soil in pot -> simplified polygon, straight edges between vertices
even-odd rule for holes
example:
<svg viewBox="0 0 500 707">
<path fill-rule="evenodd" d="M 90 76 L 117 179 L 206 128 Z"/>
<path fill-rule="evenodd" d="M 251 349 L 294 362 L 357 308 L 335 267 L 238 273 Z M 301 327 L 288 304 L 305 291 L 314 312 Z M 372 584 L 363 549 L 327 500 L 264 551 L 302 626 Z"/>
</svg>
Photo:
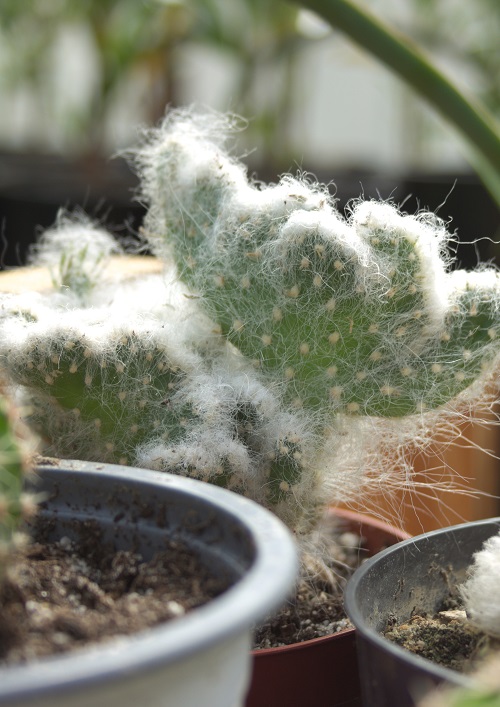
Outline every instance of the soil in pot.
<svg viewBox="0 0 500 707">
<path fill-rule="evenodd" d="M 312 557 L 307 577 L 300 579 L 294 594 L 278 612 L 260 624 L 256 631 L 254 639 L 254 649 L 258 650 L 286 646 L 332 635 L 353 627 L 344 610 L 343 592 L 346 582 L 355 570 L 371 553 L 372 548 L 368 546 L 365 537 L 351 528 L 349 523 L 338 510 L 326 515 L 312 540 L 314 546 L 321 549 L 321 564 Z"/>
<path fill-rule="evenodd" d="M 354 629 L 345 614 L 342 595 L 346 577 L 361 563 L 381 550 L 409 536 L 404 532 L 373 518 L 354 512 L 335 508 L 330 511 L 326 520 L 326 537 L 332 539 L 332 546 L 322 554 L 327 557 L 330 549 L 335 560 L 330 565 L 337 578 L 335 593 L 317 574 L 300 601 L 292 599 L 278 615 L 283 626 L 292 625 L 293 630 L 284 638 L 282 629 L 277 641 L 279 646 L 253 651 L 253 672 L 250 690 L 247 696 L 246 707 L 261 707 L 269 705 L 276 707 L 341 707 L 360 707 L 361 703 Z M 317 611 L 316 622 L 310 618 Z M 307 604 L 312 605 L 312 610 L 307 609 Z M 301 613 L 305 620 L 299 622 Z"/>
<path fill-rule="evenodd" d="M 289 645 L 337 633 L 353 626 L 346 617 L 343 605 L 343 588 L 347 579 L 368 553 L 363 546 L 364 539 L 354 533 L 345 531 L 334 516 L 330 516 L 318 530 L 318 547 L 328 548 L 324 555 L 326 573 L 319 568 L 317 574 L 313 574 L 314 566 L 307 577 L 299 581 L 295 592 L 281 610 L 261 624 L 256 631 L 254 641 L 254 649 L 272 648 Z"/>
<path fill-rule="evenodd" d="M 443 598 L 443 603 L 439 610 L 430 614 L 424 611 L 415 610 L 409 620 L 400 623 L 394 619 L 390 619 L 386 628 L 383 632 L 384 637 L 411 652 L 446 668 L 465 674 L 474 673 L 487 658 L 500 648 L 500 642 L 476 628 L 468 621 L 457 592 L 452 590 L 449 595 Z"/>
<path fill-rule="evenodd" d="M 429 654 L 424 657 L 422 653 L 428 638 L 415 633 L 412 641 L 420 656 L 383 636 L 385 630 L 400 625 L 398 642 L 402 640 L 401 631 L 406 623 L 415 630 L 418 622 L 427 630 L 432 623 L 426 619 L 437 617 L 441 625 L 437 630 L 437 635 L 447 632 L 447 640 L 441 640 L 442 645 L 451 644 L 453 632 L 462 632 L 463 627 L 458 624 L 461 615 L 448 613 L 462 610 L 456 605 L 457 589 L 467 578 L 467 571 L 474 555 L 483 545 L 485 540 L 498 532 L 499 520 L 494 518 L 440 529 L 412 538 L 382 552 L 364 564 L 351 579 L 345 593 L 346 608 L 356 628 L 361 690 L 365 703 L 373 707 L 385 707 L 393 704 L 399 707 L 413 707 L 439 684 L 468 688 L 472 685 L 470 676 L 458 668 L 457 655 L 445 657 L 445 661 L 437 662 Z M 470 634 L 455 641 L 459 652 L 481 655 L 483 646 L 480 638 L 476 644 Z M 415 617 L 426 618 L 425 624 Z"/>
<path fill-rule="evenodd" d="M 202 563 L 194 551 L 175 539 L 166 540 L 164 549 L 146 563 L 139 554 L 132 551 L 115 550 L 109 543 L 103 542 L 101 528 L 91 521 L 79 522 L 77 541 L 65 537 L 57 542 L 47 542 L 45 537 L 52 521 L 39 521 L 33 542 L 17 552 L 2 589 L 0 617 L 0 664 L 20 663 L 50 655 L 64 653 L 87 645 L 134 633 L 180 616 L 224 592 L 233 582 L 226 576 L 216 576 Z"/>
</svg>

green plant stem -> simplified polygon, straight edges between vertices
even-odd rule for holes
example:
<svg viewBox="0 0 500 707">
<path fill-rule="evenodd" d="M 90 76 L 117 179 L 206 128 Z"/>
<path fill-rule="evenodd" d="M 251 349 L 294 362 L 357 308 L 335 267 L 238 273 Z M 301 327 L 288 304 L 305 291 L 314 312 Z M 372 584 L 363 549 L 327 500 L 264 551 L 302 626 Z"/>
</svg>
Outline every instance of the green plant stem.
<svg viewBox="0 0 500 707">
<path fill-rule="evenodd" d="M 476 154 L 471 161 L 500 208 L 500 128 L 493 118 L 482 107 L 467 97 L 416 48 L 406 36 L 399 35 L 373 15 L 349 0 L 300 0 L 301 5 L 310 9 L 318 14 L 332 25 L 346 34 L 354 41 L 370 52 L 385 64 L 421 95 L 465 136 Z"/>
</svg>

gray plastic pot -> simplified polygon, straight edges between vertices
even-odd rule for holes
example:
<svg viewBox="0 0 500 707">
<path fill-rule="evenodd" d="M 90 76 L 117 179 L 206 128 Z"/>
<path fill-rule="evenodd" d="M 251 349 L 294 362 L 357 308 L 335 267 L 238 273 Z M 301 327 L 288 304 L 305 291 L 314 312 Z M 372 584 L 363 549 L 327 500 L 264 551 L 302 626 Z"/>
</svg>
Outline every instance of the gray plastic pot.
<svg viewBox="0 0 500 707">
<path fill-rule="evenodd" d="M 485 540 L 498 532 L 500 525 L 500 518 L 462 524 L 431 532 L 397 544 L 366 561 L 354 574 L 347 585 L 345 595 L 345 608 L 356 630 L 362 699 L 364 707 L 414 707 L 422 697 L 437 685 L 442 683 L 470 688 L 472 681 L 469 677 L 441 666 L 405 650 L 381 635 L 390 616 L 399 621 L 407 620 L 416 611 L 434 612 L 439 609 L 451 586 L 463 582 L 474 553 L 481 548 Z"/>
<path fill-rule="evenodd" d="M 171 475 L 110 465 L 62 461 L 38 467 L 36 489 L 47 497 L 39 513 L 54 522 L 53 537 L 75 536 L 82 521 L 92 520 L 102 526 L 105 541 L 112 540 L 117 549 L 134 548 L 147 559 L 160 549 L 166 537 L 178 537 L 195 550 L 203 562 L 235 579 L 234 585 L 216 599 L 180 618 L 136 635 L 31 664 L 0 669 L 0 704 L 19 707 L 181 707 L 235 707 L 243 703 L 250 675 L 252 626 L 282 603 L 293 586 L 297 569 L 296 549 L 292 537 L 278 519 L 261 507 L 228 491 L 199 482 Z"/>
</svg>

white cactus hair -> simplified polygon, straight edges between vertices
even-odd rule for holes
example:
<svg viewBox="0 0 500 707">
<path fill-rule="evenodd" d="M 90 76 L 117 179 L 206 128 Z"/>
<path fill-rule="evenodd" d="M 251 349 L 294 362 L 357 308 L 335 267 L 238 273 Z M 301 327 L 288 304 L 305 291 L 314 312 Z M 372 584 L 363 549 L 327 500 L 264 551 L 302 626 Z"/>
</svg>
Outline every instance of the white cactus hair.
<svg viewBox="0 0 500 707">
<path fill-rule="evenodd" d="M 473 562 L 468 571 L 469 575 L 467 579 L 460 587 L 460 592 L 469 620 L 481 630 L 500 639 L 500 600 L 499 596 L 500 578 L 500 533 L 486 540 L 481 550 L 474 554 Z"/>
<path fill-rule="evenodd" d="M 37 343 L 37 360 L 45 379 L 34 365 L 33 379 L 43 387 L 44 413 L 48 418 L 55 388 L 46 381 L 74 383 L 63 334 L 89 343 L 91 365 L 103 361 L 113 369 L 120 337 L 139 350 L 146 377 L 155 378 L 150 360 L 163 366 L 151 403 L 154 427 L 130 450 L 139 466 L 169 470 L 229 486 L 270 507 L 299 534 L 311 528 L 315 517 L 330 503 L 359 502 L 376 487 L 411 486 L 411 470 L 404 453 L 409 441 L 425 447 L 440 429 L 455 432 L 478 400 L 488 407 L 487 385 L 494 373 L 500 340 L 500 288 L 498 274 L 491 268 L 478 273 L 448 273 L 445 224 L 431 214 L 403 215 L 391 203 L 354 202 L 347 218 L 340 214 L 326 186 L 313 183 L 305 176 L 283 176 L 277 184 L 264 185 L 248 178 L 245 166 L 232 156 L 231 146 L 243 123 L 236 117 L 192 109 L 172 110 L 158 128 L 147 132 L 132 157 L 142 181 L 138 197 L 148 206 L 143 230 L 148 247 L 166 263 L 163 272 L 134 282 L 107 281 L 99 267 L 115 252 L 115 242 L 97 224 L 62 213 L 55 228 L 43 237 L 34 256 L 35 262 L 58 268 L 62 254 L 78 253 L 65 290 L 43 297 L 2 299 L 0 355 L 27 388 L 28 374 L 22 370 Z M 84 384 L 80 395 L 106 416 L 111 408 L 117 425 L 130 413 L 117 403 L 114 385 L 122 395 L 142 381 L 132 367 L 128 376 L 112 381 L 111 393 Z M 94 455 L 99 448 L 96 429 L 85 418 L 81 428 Z M 76 441 L 78 425 L 54 415 L 57 427 Z M 49 340 L 52 332 L 59 345 L 56 352 Z M 153 415 L 171 417 L 169 425 Z M 129 351 L 121 357 L 133 364 Z M 120 438 L 129 442 L 126 429 Z"/>
<path fill-rule="evenodd" d="M 115 238 L 97 223 L 78 210 L 72 213 L 62 208 L 58 213 L 55 225 L 45 231 L 30 250 L 29 263 L 36 266 L 44 266 L 48 268 L 52 278 L 54 287 L 70 298 L 84 299 L 102 281 L 102 275 L 111 255 L 121 253 L 122 248 Z"/>
<path fill-rule="evenodd" d="M 225 176 L 242 187 L 246 187 L 246 170 L 239 161 L 228 156 L 227 151 L 232 136 L 244 127 L 245 123 L 242 118 L 233 114 L 223 114 L 207 109 L 200 111 L 192 107 L 174 109 L 168 112 L 158 128 L 148 129 L 143 133 L 142 141 L 139 148 L 129 150 L 127 154 L 141 177 L 138 199 L 147 205 L 149 214 L 145 225 L 148 245 L 153 248 L 156 255 L 168 259 L 171 255 L 163 237 L 163 232 L 165 227 L 162 210 L 165 199 L 175 198 L 175 194 L 163 178 L 157 166 L 167 158 L 177 165 L 180 184 L 190 184 L 194 166 L 200 176 L 210 176 L 217 167 L 212 148 L 215 146 L 224 162 Z M 183 157 L 179 160 L 178 147 L 179 142 L 183 147 Z M 170 130 L 175 125 L 175 134 Z M 207 142 L 211 145 L 211 149 L 207 149 Z"/>
<path fill-rule="evenodd" d="M 29 256 L 30 264 L 37 265 L 53 266 L 58 264 L 58 259 L 62 253 L 66 253 L 68 249 L 72 250 L 78 247 L 87 249 L 90 262 L 113 253 L 120 253 L 122 249 L 117 241 L 109 232 L 94 221 L 86 214 L 78 210 L 71 212 L 65 209 L 59 209 L 54 226 L 46 230 L 32 247 Z"/>
</svg>

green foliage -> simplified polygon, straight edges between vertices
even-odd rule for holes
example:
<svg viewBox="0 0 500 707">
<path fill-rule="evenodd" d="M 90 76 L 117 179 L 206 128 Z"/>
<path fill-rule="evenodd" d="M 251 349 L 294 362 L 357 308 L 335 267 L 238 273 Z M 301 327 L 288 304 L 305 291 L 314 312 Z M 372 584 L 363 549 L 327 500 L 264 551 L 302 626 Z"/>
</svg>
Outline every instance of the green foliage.
<svg viewBox="0 0 500 707">
<path fill-rule="evenodd" d="M 494 114 L 490 114 L 484 107 L 456 86 L 418 46 L 383 22 L 368 9 L 355 0 L 302 0 L 302 5 L 316 12 L 333 26 L 348 35 L 350 39 L 371 53 L 399 76 L 407 85 L 415 90 L 460 133 L 468 150 L 468 157 L 499 206 L 500 202 L 500 129 Z"/>
<path fill-rule="evenodd" d="M 467 76 L 465 80 L 474 82 L 474 89 L 493 114 L 499 115 L 500 108 L 500 58 L 498 50 L 498 38 L 500 31 L 500 6 L 496 0 L 477 0 L 474 4 L 464 3 L 459 0 L 444 3 L 440 0 L 412 0 L 411 26 L 405 26 L 405 21 L 399 23 L 406 33 L 414 37 L 417 42 L 435 55 L 455 63 Z"/>
<path fill-rule="evenodd" d="M 500 694 L 497 692 L 475 692 L 477 693 L 463 694 L 455 697 L 450 706 L 451 707 L 500 707 Z"/>
<path fill-rule="evenodd" d="M 121 109 L 122 96 L 141 93 L 135 109 L 147 125 L 154 125 L 163 114 L 167 105 L 177 104 L 185 90 L 179 49 L 188 43 L 206 48 L 226 61 L 234 80 L 229 88 L 231 102 L 237 104 L 242 113 L 255 113 L 255 96 L 261 94 L 260 86 L 263 78 L 275 73 L 279 76 L 279 89 L 262 98 L 258 116 L 252 126 L 254 140 L 262 139 L 267 153 L 284 162 L 289 130 L 283 131 L 282 126 L 291 108 L 292 88 L 290 76 L 298 47 L 305 41 L 298 30 L 296 21 L 299 9 L 284 0 L 232 0 L 230 6 L 223 0 L 59 0 L 4 0 L 0 7 L 0 41 L 2 45 L 0 60 L 0 85 L 5 91 L 26 88 L 48 118 L 47 133 L 57 123 L 57 138 L 65 149 L 90 153 L 116 148 L 114 135 L 107 135 L 107 123 Z M 86 71 L 75 73 L 73 56 L 63 66 L 57 50 L 62 41 L 67 41 L 67 52 L 77 48 L 84 57 Z M 80 96 L 58 95 L 60 71 L 71 72 L 69 82 L 81 84 Z"/>
</svg>

